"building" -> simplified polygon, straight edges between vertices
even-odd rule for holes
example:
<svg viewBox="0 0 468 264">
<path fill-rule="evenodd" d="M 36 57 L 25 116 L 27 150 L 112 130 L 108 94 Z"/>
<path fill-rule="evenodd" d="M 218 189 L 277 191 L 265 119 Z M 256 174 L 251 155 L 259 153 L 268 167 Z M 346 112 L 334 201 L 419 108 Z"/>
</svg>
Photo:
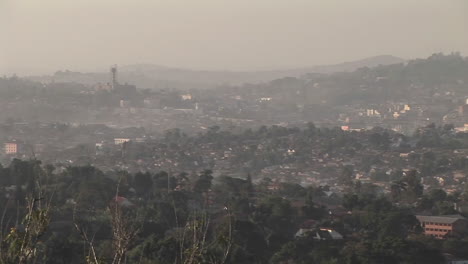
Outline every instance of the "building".
<svg viewBox="0 0 468 264">
<path fill-rule="evenodd" d="M 126 108 L 130 107 L 130 101 L 128 100 L 120 100 L 120 107 L 122 108 Z"/>
<path fill-rule="evenodd" d="M 455 130 L 457 132 L 461 132 L 465 133 L 463 132 L 468 132 L 468 124 L 465 123 L 463 127 L 456 127 Z"/>
<path fill-rule="evenodd" d="M 143 103 L 145 108 L 160 108 L 161 106 L 161 100 L 157 98 L 146 98 L 148 99 L 144 99 Z"/>
<path fill-rule="evenodd" d="M 109 92 L 112 91 L 112 85 L 110 83 L 102 84 L 104 83 L 99 83 L 95 85 L 94 88 L 95 91 L 105 91 Z"/>
<path fill-rule="evenodd" d="M 117 73 L 117 65 L 113 65 L 110 70 L 111 74 L 111 84 L 112 90 L 118 94 L 123 95 L 126 97 L 128 97 L 136 94 L 136 87 L 135 85 L 123 84 L 123 85 L 118 82 Z"/>
<path fill-rule="evenodd" d="M 320 229 L 316 231 L 314 238 L 314 239 L 319 240 L 339 240 L 343 239 L 343 236 L 335 230 L 327 228 L 320 228 Z"/>
<path fill-rule="evenodd" d="M 113 199 L 112 203 L 113 202 L 122 207 L 131 207 L 136 206 L 133 203 L 126 198 L 121 196 L 117 196 Z"/>
<path fill-rule="evenodd" d="M 45 152 L 46 152 L 47 149 L 45 144 L 43 144 L 37 143 L 32 146 L 32 148 L 34 152 L 34 154 L 41 154 Z"/>
<path fill-rule="evenodd" d="M 316 240 L 339 240 L 343 239 L 343 236 L 335 230 L 328 228 L 317 228 L 317 223 L 315 220 L 309 219 L 302 223 L 300 229 L 296 232 L 295 236 L 296 238 L 301 237 L 311 236 Z"/>
<path fill-rule="evenodd" d="M 130 141 L 130 139 L 128 138 L 115 138 L 114 141 L 115 145 L 121 145 L 125 143 Z"/>
<path fill-rule="evenodd" d="M 468 114 L 468 105 L 466 104 L 464 105 L 459 106 L 458 112 L 460 116 L 464 116 Z"/>
<path fill-rule="evenodd" d="M 18 146 L 17 143 L 5 143 L 4 146 L 4 150 L 5 154 L 17 154 L 18 150 Z"/>
<path fill-rule="evenodd" d="M 379 111 L 375 109 L 366 109 L 366 115 L 369 117 L 380 117 L 381 115 Z"/>
<path fill-rule="evenodd" d="M 416 217 L 420 223 L 425 235 L 433 236 L 437 238 L 444 238 L 448 236 L 451 236 L 465 233 L 468 229 L 468 222 L 466 218 L 460 215 L 455 215 L 433 216 L 428 216 L 416 215 Z"/>
<path fill-rule="evenodd" d="M 182 94 L 181 97 L 182 100 L 184 101 L 188 100 L 192 100 L 192 95 L 190 94 Z"/>
</svg>

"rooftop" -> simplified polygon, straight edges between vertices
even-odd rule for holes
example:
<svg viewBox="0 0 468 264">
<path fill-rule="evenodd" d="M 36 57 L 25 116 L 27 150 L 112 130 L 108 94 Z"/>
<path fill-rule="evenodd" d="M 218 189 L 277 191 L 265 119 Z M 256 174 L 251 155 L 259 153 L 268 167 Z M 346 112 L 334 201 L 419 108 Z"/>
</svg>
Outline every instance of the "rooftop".
<svg viewBox="0 0 468 264">
<path fill-rule="evenodd" d="M 430 216 L 416 215 L 416 218 L 421 222 L 431 222 L 442 223 L 446 223 L 450 224 L 455 222 L 459 220 L 466 220 L 466 218 L 460 215 L 450 215 L 434 216 Z"/>
</svg>

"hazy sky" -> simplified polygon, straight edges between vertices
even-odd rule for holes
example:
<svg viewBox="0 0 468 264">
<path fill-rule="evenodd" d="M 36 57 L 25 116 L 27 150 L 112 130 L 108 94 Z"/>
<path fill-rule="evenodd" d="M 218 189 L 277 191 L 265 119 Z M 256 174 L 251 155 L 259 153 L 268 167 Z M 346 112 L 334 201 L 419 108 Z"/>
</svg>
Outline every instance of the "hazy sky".
<svg viewBox="0 0 468 264">
<path fill-rule="evenodd" d="M 426 57 L 435 52 L 459 51 L 468 56 L 468 0 L 205 0 L 0 0 L 0 73 L 53 71 L 61 69 L 80 70 L 106 69 L 111 64 L 151 63 L 172 66 L 200 69 L 216 69 L 239 70 L 283 68 L 337 63 L 376 55 L 389 54 L 406 58 Z"/>
</svg>

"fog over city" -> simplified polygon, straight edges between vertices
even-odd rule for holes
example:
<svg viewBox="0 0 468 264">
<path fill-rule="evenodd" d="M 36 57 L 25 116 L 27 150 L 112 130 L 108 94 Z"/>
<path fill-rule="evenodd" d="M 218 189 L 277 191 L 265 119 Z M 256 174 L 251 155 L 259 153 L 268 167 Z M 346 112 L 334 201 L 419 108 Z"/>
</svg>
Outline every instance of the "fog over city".
<svg viewBox="0 0 468 264">
<path fill-rule="evenodd" d="M 308 264 L 468 264 L 468 0 L 147 0 L 0 0 L 0 264 Z"/>
</svg>

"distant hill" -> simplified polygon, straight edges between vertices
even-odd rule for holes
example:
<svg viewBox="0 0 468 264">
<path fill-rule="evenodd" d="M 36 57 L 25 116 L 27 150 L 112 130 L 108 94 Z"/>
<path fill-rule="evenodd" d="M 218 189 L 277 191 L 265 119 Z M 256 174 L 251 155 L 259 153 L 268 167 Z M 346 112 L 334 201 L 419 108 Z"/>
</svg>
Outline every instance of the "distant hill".
<svg viewBox="0 0 468 264">
<path fill-rule="evenodd" d="M 401 58 L 390 55 L 381 55 L 367 58 L 360 60 L 331 65 L 317 66 L 298 70 L 305 73 L 324 73 L 345 72 L 349 72 L 364 67 L 373 67 L 381 65 L 388 65 L 402 63 L 406 61 Z"/>
<path fill-rule="evenodd" d="M 441 53 L 433 54 L 427 58 L 410 60 L 403 63 L 397 63 L 386 65 L 377 65 L 373 67 L 362 67 L 369 65 L 369 59 L 358 62 L 344 63 L 340 66 L 343 71 L 330 74 L 317 74 L 306 75 L 301 78 L 283 78 L 260 84 L 248 86 L 252 94 L 282 99 L 283 98 L 292 98 L 291 101 L 298 102 L 305 100 L 304 96 L 305 90 L 310 97 L 307 102 L 316 104 L 326 102 L 330 105 L 339 106 L 357 104 L 379 104 L 387 102 L 409 102 L 421 104 L 438 101 L 448 105 L 455 100 L 466 98 L 467 94 L 468 74 L 468 57 L 463 57 L 458 52 L 445 55 Z M 345 69 L 350 69 L 354 67 L 360 68 L 352 72 L 344 72 Z M 332 69 L 339 69 L 338 65 Z M 324 71 L 329 69 L 325 67 Z"/>
<path fill-rule="evenodd" d="M 298 77 L 308 73 L 328 73 L 352 71 L 364 67 L 372 67 L 380 65 L 385 65 L 401 63 L 405 61 L 404 59 L 389 55 L 381 55 L 360 60 L 333 65 L 325 65 L 301 68 L 293 69 L 265 71 L 214 71 L 194 70 L 177 68 L 173 68 L 150 64 L 140 64 L 123 66 L 118 69 L 124 74 L 129 74 L 135 76 L 139 76 L 160 81 L 170 81 L 182 83 L 194 83 L 210 85 L 217 84 L 230 84 L 253 83 L 268 81 L 288 76 L 291 77 Z"/>
<path fill-rule="evenodd" d="M 217 74 L 222 75 L 224 74 L 236 76 L 240 75 L 261 74 L 270 74 L 301 73 L 328 73 L 352 71 L 362 67 L 374 67 L 380 65 L 385 65 L 401 63 L 405 61 L 404 59 L 390 55 L 380 55 L 359 60 L 330 65 L 321 65 L 301 68 L 280 70 L 256 71 L 216 71 L 194 70 L 179 68 L 174 68 L 152 64 L 137 64 L 121 66 L 119 70 L 126 72 L 151 73 L 164 73 L 173 75 L 184 74 L 211 74 L 215 75 Z"/>
<path fill-rule="evenodd" d="M 292 69 L 265 71 L 219 71 L 197 70 L 174 68 L 150 64 L 140 64 L 119 66 L 119 80 L 123 83 L 125 82 L 134 84 L 141 88 L 212 88 L 224 84 L 238 85 L 244 83 L 254 83 L 263 82 L 285 77 L 299 77 L 308 73 L 321 73 L 325 74 L 337 72 L 352 71 L 362 67 L 371 67 L 379 65 L 384 65 L 400 63 L 406 61 L 400 58 L 388 55 L 383 55 L 350 62 L 346 62 L 334 65 L 326 65 Z M 87 84 L 91 84 L 99 82 L 109 82 L 109 73 L 83 73 L 67 71 L 59 71 L 54 76 L 48 77 L 56 82 L 74 82 Z M 35 80 L 40 81 L 48 78 L 46 76 L 30 78 Z"/>
</svg>

